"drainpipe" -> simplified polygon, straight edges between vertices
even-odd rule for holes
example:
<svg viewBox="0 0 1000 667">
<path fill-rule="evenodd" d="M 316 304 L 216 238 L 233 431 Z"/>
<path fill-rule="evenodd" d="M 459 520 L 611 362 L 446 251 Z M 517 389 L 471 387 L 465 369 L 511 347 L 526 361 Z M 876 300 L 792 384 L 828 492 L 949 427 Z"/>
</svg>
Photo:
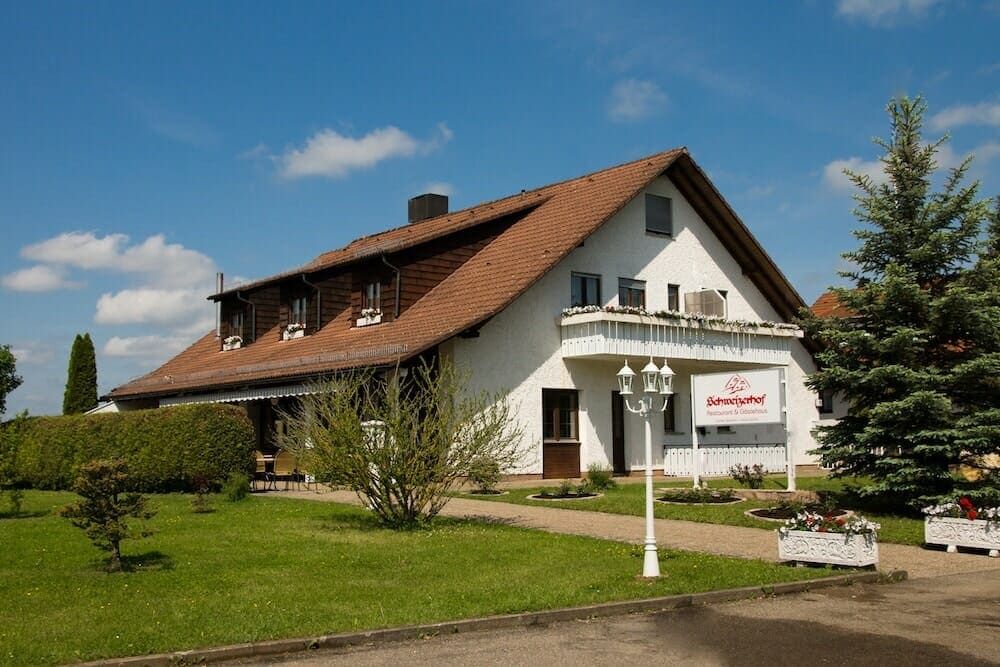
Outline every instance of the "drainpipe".
<svg viewBox="0 0 1000 667">
<path fill-rule="evenodd" d="M 221 299 L 216 301 L 216 330 L 215 337 L 217 341 L 221 336 Z M 224 278 L 222 272 L 217 272 L 216 281 L 216 294 L 220 294 L 223 290 Z"/>
<path fill-rule="evenodd" d="M 251 342 L 256 341 L 256 308 L 254 303 L 242 297 L 237 290 L 235 294 L 236 299 L 249 305 L 251 309 Z"/>
<path fill-rule="evenodd" d="M 309 282 L 306 277 L 306 274 L 302 274 L 301 279 L 306 286 L 313 288 L 316 292 L 316 309 L 317 313 L 316 318 L 317 319 L 316 330 L 318 331 L 321 326 L 321 292 L 319 286 Z"/>
<path fill-rule="evenodd" d="M 381 257 L 382 262 L 396 273 L 394 296 L 394 320 L 398 319 L 400 306 L 401 280 L 401 270 L 389 263 L 384 254 Z"/>
</svg>

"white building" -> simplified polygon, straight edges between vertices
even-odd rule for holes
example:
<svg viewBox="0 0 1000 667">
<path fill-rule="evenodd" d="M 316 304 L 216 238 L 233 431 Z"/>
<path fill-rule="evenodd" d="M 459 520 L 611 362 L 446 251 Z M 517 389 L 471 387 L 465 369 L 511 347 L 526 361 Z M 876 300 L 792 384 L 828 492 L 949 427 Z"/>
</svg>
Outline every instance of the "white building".
<svg viewBox="0 0 1000 667">
<path fill-rule="evenodd" d="M 816 396 L 802 382 L 816 367 L 798 328 L 787 324 L 804 302 L 685 150 L 678 149 L 450 214 L 444 197 L 432 195 L 411 200 L 409 225 L 361 239 L 286 273 L 212 296 L 220 303 L 221 327 L 151 374 L 111 391 L 110 397 L 125 408 L 220 400 L 245 405 L 258 427 L 261 449 L 269 448 L 274 404 L 294 400 L 309 379 L 354 367 L 407 365 L 428 354 L 447 355 L 472 371 L 472 389 L 507 388 L 525 433 L 528 456 L 517 473 L 550 477 L 577 476 L 595 462 L 625 473 L 643 468 L 643 424 L 622 409 L 615 376 L 626 358 L 637 371 L 652 357 L 661 365 L 665 359 L 676 374 L 670 410 L 654 416 L 654 459 L 667 474 L 690 475 L 692 435 L 689 391 L 691 374 L 780 367 L 786 375 L 787 425 L 708 427 L 699 434 L 702 474 L 725 474 L 732 464 L 762 462 L 771 470 L 783 470 L 787 445 L 796 465 L 813 464 L 811 430 L 818 419 Z M 305 324 L 301 334 L 288 331 Z"/>
</svg>

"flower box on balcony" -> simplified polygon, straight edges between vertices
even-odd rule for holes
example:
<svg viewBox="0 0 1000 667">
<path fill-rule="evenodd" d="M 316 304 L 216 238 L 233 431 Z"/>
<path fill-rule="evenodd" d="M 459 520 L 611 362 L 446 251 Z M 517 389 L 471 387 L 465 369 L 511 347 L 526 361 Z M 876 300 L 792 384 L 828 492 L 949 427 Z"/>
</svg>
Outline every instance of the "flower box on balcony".
<svg viewBox="0 0 1000 667">
<path fill-rule="evenodd" d="M 380 310 L 376 309 L 363 309 L 361 312 L 362 317 L 356 320 L 356 326 L 361 327 L 368 326 L 380 323 L 382 320 L 382 314 Z"/>
<path fill-rule="evenodd" d="M 301 338 L 305 335 L 305 329 L 304 325 L 298 324 L 290 324 L 282 331 L 282 340 L 286 341 L 294 339 Z"/>
<path fill-rule="evenodd" d="M 227 339 L 223 341 L 222 348 L 223 351 L 229 351 L 233 350 L 240 349 L 242 345 L 242 339 L 233 340 Z"/>
<path fill-rule="evenodd" d="M 878 560 L 877 534 L 873 533 L 862 534 L 848 533 L 817 532 L 802 530 L 781 530 L 779 534 L 779 560 L 842 565 L 857 567 L 863 567 L 877 564 Z"/>
<path fill-rule="evenodd" d="M 987 520 L 937 516 L 925 516 L 925 543 L 946 545 L 948 552 L 956 552 L 958 546 L 984 549 L 988 549 L 990 557 L 1000 557 L 1000 522 Z"/>
</svg>

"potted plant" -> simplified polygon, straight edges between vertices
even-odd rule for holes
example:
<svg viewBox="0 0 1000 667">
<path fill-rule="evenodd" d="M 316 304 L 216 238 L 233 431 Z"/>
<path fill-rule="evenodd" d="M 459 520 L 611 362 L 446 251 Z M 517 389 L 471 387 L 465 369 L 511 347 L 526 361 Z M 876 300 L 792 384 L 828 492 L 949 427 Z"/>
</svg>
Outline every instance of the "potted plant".
<svg viewBox="0 0 1000 667">
<path fill-rule="evenodd" d="M 305 326 L 303 323 L 296 322 L 287 324 L 283 332 L 283 340 L 287 341 L 296 338 L 300 338 L 304 336 Z"/>
<path fill-rule="evenodd" d="M 823 563 L 860 567 L 874 565 L 878 562 L 877 531 L 881 526 L 862 517 L 842 518 L 805 511 L 786 521 L 786 525 L 779 529 L 779 559 L 802 562 Z"/>
<path fill-rule="evenodd" d="M 223 350 L 226 351 L 238 349 L 241 347 L 243 341 L 241 337 L 237 335 L 233 335 L 228 337 L 223 340 Z"/>
<path fill-rule="evenodd" d="M 382 311 L 378 308 L 365 308 L 361 310 L 361 317 L 356 322 L 356 326 L 365 326 L 380 323 L 382 318 Z"/>
<path fill-rule="evenodd" d="M 954 553 L 959 546 L 987 549 L 991 557 L 1000 557 L 1000 506 L 977 508 L 968 496 L 963 496 L 958 501 L 927 507 L 922 510 L 925 516 L 925 544 L 946 544 L 947 552 Z"/>
</svg>

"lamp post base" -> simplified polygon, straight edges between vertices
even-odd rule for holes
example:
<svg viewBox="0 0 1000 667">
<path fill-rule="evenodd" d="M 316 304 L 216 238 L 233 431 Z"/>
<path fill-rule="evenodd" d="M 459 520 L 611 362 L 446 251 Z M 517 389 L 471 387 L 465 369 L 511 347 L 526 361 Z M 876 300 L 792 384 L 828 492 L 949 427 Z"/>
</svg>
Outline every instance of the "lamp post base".
<svg viewBox="0 0 1000 667">
<path fill-rule="evenodd" d="M 644 548 L 643 577 L 651 578 L 660 576 L 660 572 L 657 549 L 656 545 L 647 543 Z"/>
</svg>

